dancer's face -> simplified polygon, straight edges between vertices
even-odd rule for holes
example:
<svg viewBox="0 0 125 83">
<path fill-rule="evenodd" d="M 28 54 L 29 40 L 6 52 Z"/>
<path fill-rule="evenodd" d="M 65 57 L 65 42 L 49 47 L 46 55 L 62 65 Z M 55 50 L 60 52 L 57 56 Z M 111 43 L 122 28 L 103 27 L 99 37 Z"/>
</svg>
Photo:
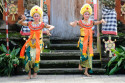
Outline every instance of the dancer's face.
<svg viewBox="0 0 125 83">
<path fill-rule="evenodd" d="M 38 22 L 40 19 L 40 15 L 37 13 L 36 12 L 33 16 L 34 21 Z"/>
<path fill-rule="evenodd" d="M 84 19 L 87 20 L 89 19 L 90 15 L 90 13 L 89 12 L 85 12 L 83 15 Z"/>
</svg>

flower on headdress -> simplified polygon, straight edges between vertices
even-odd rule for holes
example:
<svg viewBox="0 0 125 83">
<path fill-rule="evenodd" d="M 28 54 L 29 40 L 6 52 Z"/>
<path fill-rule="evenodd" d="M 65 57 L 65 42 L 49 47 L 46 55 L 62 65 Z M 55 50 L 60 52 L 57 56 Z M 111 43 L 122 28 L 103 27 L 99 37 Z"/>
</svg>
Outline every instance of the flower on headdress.
<svg viewBox="0 0 125 83">
<path fill-rule="evenodd" d="M 88 4 L 84 4 L 81 9 L 80 12 L 81 16 L 82 15 L 86 12 L 89 12 L 91 16 L 92 12 L 92 7 Z"/>
<path fill-rule="evenodd" d="M 30 12 L 30 16 L 32 16 L 33 18 L 34 13 L 38 13 L 41 17 L 43 14 L 42 8 L 36 5 L 32 7 Z"/>
</svg>

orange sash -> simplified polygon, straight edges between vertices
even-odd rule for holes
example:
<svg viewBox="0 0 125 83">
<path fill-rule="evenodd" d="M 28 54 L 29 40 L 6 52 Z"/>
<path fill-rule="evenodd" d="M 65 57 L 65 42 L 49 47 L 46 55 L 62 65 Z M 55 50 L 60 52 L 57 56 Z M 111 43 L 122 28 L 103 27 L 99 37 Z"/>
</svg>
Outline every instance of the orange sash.
<svg viewBox="0 0 125 83">
<path fill-rule="evenodd" d="M 93 46 L 92 48 L 93 36 L 92 29 L 93 25 L 93 21 L 90 21 L 90 24 L 88 25 L 83 24 L 82 19 L 81 21 L 80 19 L 79 24 L 82 28 L 84 28 L 85 35 L 84 35 L 83 48 L 83 55 L 87 55 L 86 51 L 87 53 L 88 44 L 89 46 L 89 50 L 90 56 L 93 56 Z"/>
<path fill-rule="evenodd" d="M 40 23 L 42 24 L 38 27 L 34 27 L 32 26 L 32 22 L 27 23 L 29 24 L 29 27 L 31 31 L 30 33 L 30 37 L 29 38 L 23 46 L 20 53 L 20 58 L 24 58 L 22 59 L 26 58 L 24 56 L 25 51 L 25 47 L 27 44 L 32 38 L 35 33 L 36 38 L 35 36 L 36 40 L 36 58 L 35 63 L 39 63 L 40 59 L 40 30 L 43 29 L 44 25 L 44 23 Z"/>
</svg>

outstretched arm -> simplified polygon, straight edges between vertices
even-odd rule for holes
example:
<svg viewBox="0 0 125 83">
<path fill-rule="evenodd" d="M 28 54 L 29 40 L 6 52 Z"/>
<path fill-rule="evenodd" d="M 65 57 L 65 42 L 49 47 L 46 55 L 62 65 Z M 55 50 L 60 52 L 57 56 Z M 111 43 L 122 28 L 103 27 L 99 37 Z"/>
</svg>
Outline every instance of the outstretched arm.
<svg viewBox="0 0 125 83">
<path fill-rule="evenodd" d="M 102 24 L 102 23 L 106 24 L 106 21 L 103 19 L 99 21 L 95 21 L 94 24 L 95 25 Z"/>
<path fill-rule="evenodd" d="M 45 28 L 50 28 L 48 30 L 50 31 L 54 29 L 55 27 L 51 25 L 46 25 Z"/>
<path fill-rule="evenodd" d="M 51 36 L 50 31 L 54 29 L 55 27 L 51 25 L 46 25 L 45 28 L 49 28 L 46 32 L 48 33 L 46 34 L 50 36 L 50 34 Z"/>
<path fill-rule="evenodd" d="M 18 23 L 24 26 L 28 26 L 28 23 L 24 22 L 23 22 L 26 18 L 23 14 L 21 17 L 21 20 L 18 21 Z"/>
<path fill-rule="evenodd" d="M 70 24 L 72 27 L 76 27 L 78 23 L 78 21 L 73 21 L 75 22 L 70 22 Z"/>
</svg>

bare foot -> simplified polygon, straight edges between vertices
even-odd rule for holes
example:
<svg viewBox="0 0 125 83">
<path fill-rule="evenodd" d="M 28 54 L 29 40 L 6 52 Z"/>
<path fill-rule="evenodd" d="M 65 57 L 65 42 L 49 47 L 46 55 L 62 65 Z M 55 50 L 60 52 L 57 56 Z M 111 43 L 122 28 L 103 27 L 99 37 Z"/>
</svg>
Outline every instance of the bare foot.
<svg viewBox="0 0 125 83">
<path fill-rule="evenodd" d="M 32 77 L 33 78 L 37 78 L 36 75 L 37 77 L 37 73 L 34 73 Z"/>
<path fill-rule="evenodd" d="M 32 78 L 28 76 L 26 79 L 28 80 Z"/>
<path fill-rule="evenodd" d="M 83 70 L 80 64 L 79 65 L 79 70 L 82 71 Z"/>
<path fill-rule="evenodd" d="M 92 76 L 87 73 L 85 73 L 83 74 L 89 77 L 90 77 Z"/>
</svg>

